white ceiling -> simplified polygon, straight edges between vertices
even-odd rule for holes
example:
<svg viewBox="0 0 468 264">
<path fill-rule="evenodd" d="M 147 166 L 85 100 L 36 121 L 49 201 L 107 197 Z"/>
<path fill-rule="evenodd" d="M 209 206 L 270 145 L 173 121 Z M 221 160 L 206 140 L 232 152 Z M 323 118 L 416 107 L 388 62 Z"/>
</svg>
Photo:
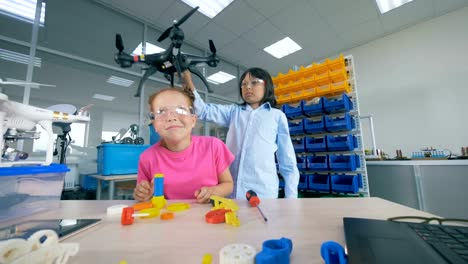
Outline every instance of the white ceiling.
<svg viewBox="0 0 468 264">
<path fill-rule="evenodd" d="M 291 1 L 277 0 L 235 0 L 212 20 L 197 12 L 182 25 L 187 42 L 201 48 L 207 48 L 209 39 L 213 39 L 221 57 L 245 67 L 257 66 L 266 68 L 273 76 L 280 72 L 286 72 L 295 65 L 305 65 L 339 53 L 416 24 L 468 5 L 468 0 L 417 0 L 382 15 L 379 11 L 374 0 L 295 0 Z M 137 1 L 117 0 L 95 0 L 95 1 L 141 20 L 161 30 L 171 26 L 174 19 L 179 19 L 192 8 L 179 0 L 141 0 Z M 263 48 L 287 36 L 291 37 L 304 49 L 279 60 L 264 52 Z"/>
</svg>

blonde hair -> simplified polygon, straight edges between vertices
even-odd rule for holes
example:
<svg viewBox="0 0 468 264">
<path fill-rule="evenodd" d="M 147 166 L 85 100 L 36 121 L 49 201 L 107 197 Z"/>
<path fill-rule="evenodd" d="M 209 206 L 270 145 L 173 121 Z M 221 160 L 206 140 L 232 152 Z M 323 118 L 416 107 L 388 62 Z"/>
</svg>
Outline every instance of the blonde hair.
<svg viewBox="0 0 468 264">
<path fill-rule="evenodd" d="M 189 99 L 189 106 L 194 107 L 194 103 L 195 97 L 192 91 L 188 89 L 182 89 L 174 87 L 168 87 L 164 88 L 160 89 L 162 90 L 157 91 L 150 96 L 148 100 L 148 103 L 151 110 L 152 110 L 152 103 L 157 96 L 162 93 L 168 91 L 174 91 L 179 93 L 183 95 L 188 99 Z"/>
</svg>

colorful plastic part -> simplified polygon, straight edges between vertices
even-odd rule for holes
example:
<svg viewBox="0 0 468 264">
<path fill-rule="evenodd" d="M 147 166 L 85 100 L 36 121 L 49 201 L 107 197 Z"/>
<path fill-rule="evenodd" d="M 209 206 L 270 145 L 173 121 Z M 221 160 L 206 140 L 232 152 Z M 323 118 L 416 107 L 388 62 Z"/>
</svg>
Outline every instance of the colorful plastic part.
<svg viewBox="0 0 468 264">
<path fill-rule="evenodd" d="M 231 212 L 231 210 L 227 209 L 218 209 L 208 212 L 205 216 L 205 221 L 208 223 L 216 224 L 220 223 L 224 223 L 226 221 L 226 217 L 225 216 L 227 212 Z"/>
<path fill-rule="evenodd" d="M 292 251 L 293 245 L 291 240 L 283 237 L 284 238 L 273 240 L 267 240 L 263 242 L 263 246 L 262 251 L 258 253 L 255 257 L 255 264 L 266 264 L 270 263 L 281 264 L 290 264 L 290 255 Z"/>
<path fill-rule="evenodd" d="M 135 211 L 133 207 L 127 207 L 122 210 L 121 220 L 121 224 L 124 225 L 129 225 L 133 224 L 134 220 L 134 217 L 139 217 L 150 218 L 159 215 L 159 209 L 155 208 L 150 208 L 142 210 L 147 212 L 136 213 L 135 215 Z"/>
<path fill-rule="evenodd" d="M 232 200 L 230 199 L 218 196 L 211 196 L 210 199 L 210 201 L 213 206 L 212 210 L 221 209 L 229 209 L 232 211 L 238 211 L 239 209 L 238 205 Z"/>
<path fill-rule="evenodd" d="M 325 264 L 346 264 L 348 263 L 346 254 L 345 253 L 344 248 L 338 243 L 334 241 L 327 241 L 323 243 L 322 242 L 320 253 L 321 251 L 321 255 L 325 262 Z"/>
<path fill-rule="evenodd" d="M 160 219 L 163 220 L 170 220 L 174 218 L 174 213 L 172 212 L 165 212 L 161 214 Z"/>
<path fill-rule="evenodd" d="M 245 244 L 231 244 L 222 248 L 219 253 L 219 264 L 244 263 L 254 263 L 254 260 L 256 252 L 255 248 L 249 245 Z M 274 261 L 270 263 L 275 263 Z"/>
<path fill-rule="evenodd" d="M 161 173 L 156 173 L 158 174 L 154 174 L 154 193 L 151 202 L 152 203 L 154 208 L 162 209 L 166 205 L 166 201 L 164 197 L 164 190 L 163 192 L 164 184 L 164 175 Z"/>
<path fill-rule="evenodd" d="M 226 212 L 225 215 L 225 222 L 233 226 L 240 226 L 240 221 L 237 216 L 236 213 L 231 211 L 232 212 Z"/>
<path fill-rule="evenodd" d="M 138 214 L 137 215 L 141 218 L 150 218 L 157 217 L 160 213 L 160 209 L 156 208 L 145 208 L 147 209 L 140 210 Z"/>
<path fill-rule="evenodd" d="M 212 264 L 213 255 L 212 257 L 212 255 L 207 253 L 207 254 L 204 255 L 202 260 L 202 264 Z"/>
<path fill-rule="evenodd" d="M 153 206 L 152 202 L 139 202 L 141 203 L 137 203 L 132 206 L 136 212 L 137 211 L 138 211 L 149 208 L 152 208 Z"/>
<path fill-rule="evenodd" d="M 170 211 L 174 212 L 186 210 L 190 208 L 190 204 L 186 203 L 174 203 L 167 206 L 167 210 Z"/>
</svg>

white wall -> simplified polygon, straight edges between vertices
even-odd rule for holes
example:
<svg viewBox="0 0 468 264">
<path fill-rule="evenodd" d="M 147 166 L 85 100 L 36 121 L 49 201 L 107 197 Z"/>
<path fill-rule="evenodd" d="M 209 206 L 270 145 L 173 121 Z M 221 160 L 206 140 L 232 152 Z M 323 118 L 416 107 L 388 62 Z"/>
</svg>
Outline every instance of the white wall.
<svg viewBox="0 0 468 264">
<path fill-rule="evenodd" d="M 374 114 L 374 123 L 377 146 L 394 158 L 396 149 L 402 149 L 404 155 L 411 156 L 411 152 L 426 147 L 433 147 L 439 149 L 449 149 L 456 153 L 460 153 L 460 146 L 468 146 L 468 124 L 466 115 L 468 111 L 468 8 L 464 8 L 361 46 L 345 52 L 354 56 L 361 115 Z M 370 148 L 369 138 L 365 136 L 366 148 Z"/>
</svg>

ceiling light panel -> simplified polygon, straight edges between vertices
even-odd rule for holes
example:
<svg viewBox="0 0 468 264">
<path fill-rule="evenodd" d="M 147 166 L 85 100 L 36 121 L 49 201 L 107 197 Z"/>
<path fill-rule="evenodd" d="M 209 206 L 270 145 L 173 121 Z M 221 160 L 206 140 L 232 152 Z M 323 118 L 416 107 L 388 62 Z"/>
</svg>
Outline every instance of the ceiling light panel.
<svg viewBox="0 0 468 264">
<path fill-rule="evenodd" d="M 218 72 L 209 76 L 208 75 L 207 81 L 208 81 L 216 85 L 225 83 L 231 80 L 236 78 L 236 77 L 230 74 L 226 73 L 222 71 L 218 71 Z"/>
<path fill-rule="evenodd" d="M 378 7 L 381 13 L 382 14 L 399 7 L 405 4 L 414 1 L 412 0 L 376 0 Z"/>
<path fill-rule="evenodd" d="M 166 50 L 158 46 L 148 42 L 146 42 L 146 49 L 145 54 L 150 54 L 159 53 L 164 51 Z M 143 54 L 142 49 L 142 43 L 140 43 L 131 54 L 134 55 L 139 55 Z"/>
<path fill-rule="evenodd" d="M 131 86 L 134 82 L 134 81 L 123 78 L 118 77 L 114 76 L 112 76 L 108 78 L 107 82 L 110 83 L 121 86 L 127 87 Z"/>
<path fill-rule="evenodd" d="M 0 0 L 0 13 L 11 17 L 20 20 L 25 21 L 29 23 L 33 23 L 35 18 L 35 13 L 37 0 L 20 0 L 22 1 L 14 0 Z M 46 4 L 43 1 L 40 17 L 40 25 L 42 26 L 44 25 Z"/>
<path fill-rule="evenodd" d="M 265 48 L 264 47 L 264 51 L 268 53 L 278 59 L 279 59 L 302 49 L 302 47 L 300 46 L 290 38 L 288 37 L 287 37 L 283 39 Z"/>
<path fill-rule="evenodd" d="M 24 64 L 28 65 L 29 63 L 29 55 L 24 54 L 8 50 L 2 49 L 0 47 L 0 58 L 6 60 L 10 61 Z M 34 56 L 33 65 L 36 67 L 41 67 L 41 58 L 35 57 Z"/>
<path fill-rule="evenodd" d="M 94 94 L 92 98 L 100 100 L 108 101 L 112 101 L 116 98 L 115 97 L 106 95 L 98 94 Z"/>
<path fill-rule="evenodd" d="M 229 5 L 234 0 L 181 0 L 185 3 L 193 8 L 199 6 L 199 7 L 198 11 L 211 19 L 221 12 L 221 11 Z"/>
</svg>

